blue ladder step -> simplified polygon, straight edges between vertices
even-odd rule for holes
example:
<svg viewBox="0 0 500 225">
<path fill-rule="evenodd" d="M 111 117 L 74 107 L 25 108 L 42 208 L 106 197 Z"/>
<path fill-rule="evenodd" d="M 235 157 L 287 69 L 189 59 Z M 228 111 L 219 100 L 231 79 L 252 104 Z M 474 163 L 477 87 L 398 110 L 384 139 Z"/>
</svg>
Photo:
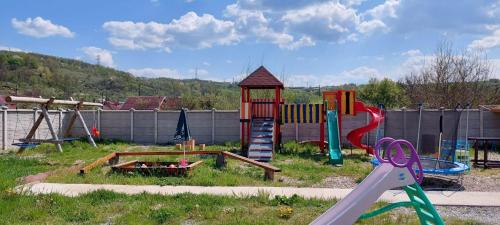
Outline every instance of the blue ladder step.
<svg viewBox="0 0 500 225">
<path fill-rule="evenodd" d="M 249 147 L 249 151 L 273 151 L 273 147 L 272 144 L 251 144 Z"/>
</svg>

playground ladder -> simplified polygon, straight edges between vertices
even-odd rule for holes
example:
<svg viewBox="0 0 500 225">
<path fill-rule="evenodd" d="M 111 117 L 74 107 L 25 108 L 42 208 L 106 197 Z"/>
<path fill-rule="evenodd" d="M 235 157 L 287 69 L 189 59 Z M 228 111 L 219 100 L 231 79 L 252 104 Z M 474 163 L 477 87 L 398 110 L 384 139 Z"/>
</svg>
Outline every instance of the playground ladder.
<svg viewBox="0 0 500 225">
<path fill-rule="evenodd" d="M 272 118 L 254 118 L 252 121 L 251 135 L 250 142 L 248 150 L 248 158 L 259 161 L 269 162 L 272 159 L 274 147 L 273 138 L 274 122 Z"/>
</svg>

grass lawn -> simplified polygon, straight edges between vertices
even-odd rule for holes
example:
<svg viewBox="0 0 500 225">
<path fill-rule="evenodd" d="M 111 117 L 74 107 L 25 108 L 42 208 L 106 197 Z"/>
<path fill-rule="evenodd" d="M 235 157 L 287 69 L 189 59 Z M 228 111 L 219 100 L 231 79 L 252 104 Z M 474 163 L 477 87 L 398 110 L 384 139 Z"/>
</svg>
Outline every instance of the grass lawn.
<svg viewBox="0 0 500 225">
<path fill-rule="evenodd" d="M 244 198 L 185 194 L 170 196 L 143 194 L 131 196 L 105 191 L 97 191 L 74 198 L 61 196 L 56 194 L 42 195 L 17 194 L 12 191 L 13 186 L 20 184 L 18 177 L 71 166 L 79 159 L 89 163 L 113 151 L 146 151 L 165 150 L 164 146 L 148 148 L 129 146 L 122 143 L 110 143 L 100 144 L 98 149 L 94 149 L 83 143 L 76 142 L 64 145 L 65 153 L 56 153 L 51 145 L 29 150 L 20 155 L 9 154 L 0 156 L 0 219 L 0 224 L 306 224 L 312 220 L 334 204 L 335 200 L 304 199 L 300 197 L 278 197 L 271 199 L 265 192 L 258 196 Z M 123 175 L 110 173 L 106 167 L 97 168 L 83 178 L 73 173 L 49 177 L 49 181 L 85 183 L 174 184 L 209 185 L 260 185 L 281 186 L 286 185 L 309 186 L 331 175 L 351 176 L 361 180 L 370 170 L 368 158 L 362 154 L 347 155 L 344 167 L 333 167 L 327 164 L 327 157 L 314 154 L 315 148 L 311 147 L 299 148 L 292 142 L 284 155 L 279 153 L 273 163 L 284 171 L 276 176 L 285 176 L 298 180 L 295 184 L 276 181 L 272 182 L 263 181 L 263 170 L 229 159 L 227 169 L 221 170 L 214 169 L 214 158 L 203 159 L 205 163 L 190 177 L 182 178 L 166 178 L 144 177 L 137 175 Z M 371 219 L 358 221 L 357 224 L 419 224 L 416 214 L 407 214 L 394 211 Z M 448 224 L 480 224 L 474 221 L 465 221 L 453 218 L 445 218 Z M 215 146 L 210 148 L 229 150 L 233 146 Z M 372 209 L 381 207 L 384 203 L 377 203 Z"/>
<path fill-rule="evenodd" d="M 233 159 L 227 159 L 228 164 L 225 169 L 216 169 L 215 164 L 215 158 L 211 156 L 186 156 L 190 161 L 203 160 L 202 164 L 195 169 L 192 175 L 185 177 L 166 177 L 144 176 L 137 174 L 124 174 L 112 172 L 109 166 L 103 166 L 95 168 L 83 177 L 75 173 L 66 173 L 53 175 L 48 178 L 47 182 L 72 183 L 117 184 L 143 184 L 166 185 L 239 186 L 287 186 L 308 187 L 321 182 L 328 176 L 348 176 L 359 182 L 371 171 L 370 159 L 360 150 L 355 150 L 353 154 L 346 155 L 343 167 L 335 167 L 330 165 L 326 156 L 317 154 L 318 148 L 314 146 L 302 146 L 291 142 L 286 144 L 284 153 L 276 155 L 276 159 L 270 163 L 280 168 L 283 172 L 275 173 L 275 181 L 264 181 L 264 172 L 261 168 Z M 163 151 L 174 150 L 173 147 L 163 147 L 153 146 L 149 147 L 139 146 L 132 146 L 122 143 L 101 144 L 98 149 L 90 148 L 86 143 L 77 142 L 70 144 L 65 144 L 63 153 L 54 152 L 52 145 L 45 145 L 25 152 L 20 156 L 36 159 L 54 169 L 68 167 L 79 161 L 83 161 L 87 164 L 114 151 Z M 155 161 L 178 161 L 182 156 L 149 156 L 144 157 L 130 156 L 121 156 L 120 163 L 136 159 Z M 227 145 L 225 146 L 209 146 L 206 150 L 232 150 L 235 146 Z"/>
</svg>

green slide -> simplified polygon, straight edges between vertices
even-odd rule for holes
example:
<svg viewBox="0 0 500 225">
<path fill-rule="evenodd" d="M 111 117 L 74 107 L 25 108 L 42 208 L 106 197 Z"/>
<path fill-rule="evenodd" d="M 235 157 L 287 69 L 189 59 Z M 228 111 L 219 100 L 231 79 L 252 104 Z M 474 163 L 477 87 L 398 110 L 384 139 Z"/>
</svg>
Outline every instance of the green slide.
<svg viewBox="0 0 500 225">
<path fill-rule="evenodd" d="M 327 111 L 327 122 L 328 130 L 329 156 L 329 160 L 330 164 L 337 165 L 341 165 L 343 164 L 343 160 L 340 143 L 339 130 L 337 112 L 337 110 L 333 110 L 331 111 Z"/>
</svg>

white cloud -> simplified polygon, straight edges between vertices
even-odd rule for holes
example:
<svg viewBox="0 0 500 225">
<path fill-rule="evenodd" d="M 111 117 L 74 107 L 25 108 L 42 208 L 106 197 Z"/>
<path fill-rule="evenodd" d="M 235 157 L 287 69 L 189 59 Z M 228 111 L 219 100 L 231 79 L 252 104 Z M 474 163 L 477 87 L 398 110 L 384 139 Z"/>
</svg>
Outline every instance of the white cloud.
<svg viewBox="0 0 500 225">
<path fill-rule="evenodd" d="M 403 56 L 412 57 L 418 56 L 421 56 L 422 54 L 422 52 L 418 49 L 412 49 L 410 50 L 409 50 L 400 54 Z"/>
<path fill-rule="evenodd" d="M 229 59 L 228 58 L 225 62 L 229 64 L 231 64 L 233 61 Z"/>
<path fill-rule="evenodd" d="M 381 79 L 385 77 L 380 73 L 377 69 L 365 66 L 361 66 L 350 70 L 346 70 L 336 74 L 324 75 L 293 75 L 286 78 L 285 85 L 294 87 L 315 86 L 319 85 L 323 86 L 340 85 L 344 84 L 353 83 L 359 84 L 368 82 L 370 78 L 376 78 Z"/>
<path fill-rule="evenodd" d="M 54 24 L 50 20 L 46 20 L 41 17 L 37 17 L 33 19 L 28 17 L 26 20 L 18 20 L 14 17 L 11 21 L 12 26 L 20 33 L 26 35 L 38 38 L 41 38 L 53 36 L 59 36 L 68 38 L 72 38 L 75 34 L 66 27 L 61 25 Z"/>
<path fill-rule="evenodd" d="M 360 33 L 369 34 L 373 33 L 379 30 L 386 31 L 388 31 L 388 28 L 385 23 L 384 24 L 381 20 L 375 19 L 374 20 L 364 21 L 362 22 L 358 25 L 357 29 Z"/>
<path fill-rule="evenodd" d="M 110 51 L 96 47 L 90 46 L 91 47 L 86 47 L 82 48 L 82 51 L 86 54 L 89 61 L 93 62 L 97 62 L 97 59 L 101 65 L 109 67 L 115 67 L 113 60 L 112 54 Z"/>
<path fill-rule="evenodd" d="M 373 8 L 368 10 L 362 15 L 367 16 L 371 16 L 372 18 L 379 19 L 390 17 L 391 18 L 396 18 L 398 17 L 396 12 L 400 2 L 399 0 L 387 0 L 382 4 L 378 5 Z"/>
<path fill-rule="evenodd" d="M 380 31 L 385 32 L 390 31 L 388 27 L 382 20 L 382 18 L 374 18 L 365 21 L 359 12 L 354 8 L 362 4 L 364 0 L 343 0 L 285 1 L 240 0 L 235 3 L 227 6 L 224 15 L 234 20 L 237 29 L 240 34 L 248 39 L 254 39 L 275 44 L 284 49 L 295 49 L 306 46 L 314 46 L 319 41 L 331 43 L 344 43 L 358 41 L 360 37 L 360 34 L 369 35 Z"/>
<path fill-rule="evenodd" d="M 140 69 L 129 69 L 128 72 L 136 76 L 140 77 L 155 78 L 162 77 L 180 79 L 181 77 L 180 73 L 176 70 L 175 69 L 163 68 L 142 68 Z"/>
<path fill-rule="evenodd" d="M 491 34 L 476 40 L 472 41 L 472 43 L 470 43 L 469 48 L 482 49 L 487 49 L 494 48 L 500 46 L 500 26 L 495 26 L 497 27 L 491 27 L 489 28 L 493 31 L 492 32 Z"/>
<path fill-rule="evenodd" d="M 212 64 L 210 63 L 205 61 L 206 62 L 201 63 L 205 66 L 210 66 Z"/>
<path fill-rule="evenodd" d="M 239 38 L 234 27 L 234 23 L 230 21 L 219 20 L 209 14 L 204 14 L 199 16 L 194 12 L 189 12 L 177 19 L 175 19 L 168 23 L 148 22 L 148 23 L 125 21 L 108 21 L 103 24 L 103 28 L 110 33 L 109 41 L 113 46 L 129 49 L 159 49 L 170 52 L 173 47 L 183 47 L 193 49 L 209 48 L 215 45 L 229 45 L 238 42 Z"/>
<path fill-rule="evenodd" d="M 12 47 L 4 46 L 0 45 L 0 50 L 10 51 L 15 52 L 25 52 L 24 50 L 14 47 Z"/>
<path fill-rule="evenodd" d="M 280 20 L 284 21 L 288 31 L 312 37 L 315 40 L 320 40 L 330 42 L 336 42 L 355 31 L 356 27 L 360 20 L 359 16 L 356 14 L 356 10 L 347 7 L 337 2 L 331 2 L 310 5 L 300 9 L 292 10 L 287 11 Z"/>
<path fill-rule="evenodd" d="M 309 38 L 303 37 L 297 41 L 295 41 L 293 36 L 284 32 L 277 31 L 271 27 L 269 19 L 265 16 L 263 11 L 259 10 L 251 10 L 243 9 L 237 4 L 232 4 L 227 6 L 224 13 L 226 17 L 234 19 L 237 30 L 241 36 L 250 39 L 254 38 L 259 41 L 268 42 L 278 45 L 280 48 L 293 49 L 306 45 L 313 45 Z"/>
</svg>

